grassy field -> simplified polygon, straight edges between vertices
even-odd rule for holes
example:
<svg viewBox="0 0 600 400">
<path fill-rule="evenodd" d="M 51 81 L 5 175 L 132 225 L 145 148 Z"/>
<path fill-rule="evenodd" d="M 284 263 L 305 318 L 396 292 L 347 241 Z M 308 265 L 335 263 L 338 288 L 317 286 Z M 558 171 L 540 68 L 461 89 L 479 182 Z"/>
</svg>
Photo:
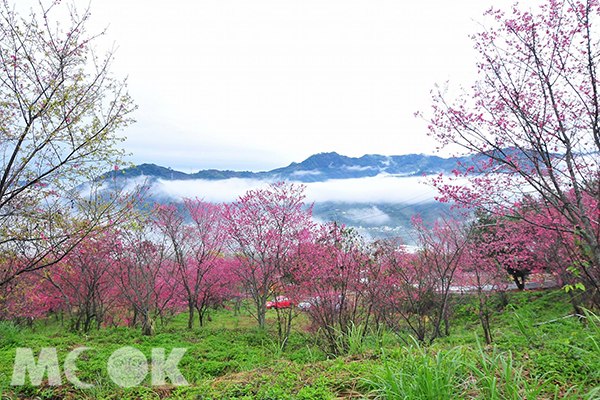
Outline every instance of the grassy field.
<svg viewBox="0 0 600 400">
<path fill-rule="evenodd" d="M 296 399 L 303 400 L 367 398 L 404 399 L 600 399 L 600 330 L 600 321 L 592 314 L 581 320 L 577 317 L 562 318 L 572 313 L 568 295 L 561 291 L 509 293 L 509 306 L 494 305 L 496 310 L 492 322 L 495 344 L 483 345 L 474 305 L 465 297 L 456 308 L 450 335 L 429 345 L 419 344 L 408 336 L 399 337 L 381 329 L 375 330 L 368 327 L 363 341 L 358 328 L 341 339 L 349 342 L 347 355 L 334 357 L 323 352 L 317 340 L 306 329 L 309 320 L 302 313 L 294 320 L 295 328 L 285 350 L 278 344 L 274 325 L 268 331 L 259 331 L 250 316 L 223 309 L 211 312 L 211 320 L 204 328 L 186 329 L 186 315 L 179 315 L 166 326 L 158 326 L 153 337 L 141 336 L 139 328 L 108 328 L 88 333 L 69 332 L 54 320 L 38 321 L 31 327 L 21 327 L 5 322 L 0 323 L 0 399 L 167 399 Z M 114 351 L 125 346 L 137 347 L 150 361 L 152 348 L 165 348 L 167 355 L 174 348 L 188 348 L 178 366 L 189 385 L 176 387 L 170 385 L 152 386 L 149 373 L 142 385 L 123 388 L 113 383 L 107 372 L 107 361 Z M 50 386 L 45 379 L 40 386 L 10 386 L 17 347 L 29 347 L 37 357 L 43 347 L 56 348 L 61 366 L 68 353 L 79 346 L 90 347 L 77 360 L 78 376 L 81 381 L 94 384 L 94 388 L 80 389 L 67 382 L 63 373 L 61 386 Z"/>
</svg>

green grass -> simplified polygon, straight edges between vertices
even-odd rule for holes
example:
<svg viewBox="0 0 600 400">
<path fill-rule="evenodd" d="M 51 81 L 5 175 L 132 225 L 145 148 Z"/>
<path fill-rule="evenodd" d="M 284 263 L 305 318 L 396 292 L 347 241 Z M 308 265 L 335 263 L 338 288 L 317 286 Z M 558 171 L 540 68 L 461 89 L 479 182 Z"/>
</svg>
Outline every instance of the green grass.
<svg viewBox="0 0 600 400">
<path fill-rule="evenodd" d="M 395 351 L 393 357 L 387 357 L 384 351 L 382 355 L 383 365 L 372 379 L 365 379 L 366 385 L 371 388 L 371 394 L 381 399 L 428 399 L 451 400 L 459 397 L 463 391 L 462 387 L 466 377 L 461 348 L 456 347 L 446 351 L 432 352 L 413 339 L 413 344 L 407 347 L 403 347 Z"/>
<path fill-rule="evenodd" d="M 408 337 L 402 339 L 384 330 L 354 325 L 343 339 L 347 355 L 335 358 L 322 352 L 318 343 L 305 329 L 307 322 L 305 315 L 295 319 L 295 328 L 285 349 L 278 344 L 274 325 L 261 332 L 249 315 L 234 316 L 233 312 L 223 309 L 211 313 L 212 320 L 204 328 L 186 329 L 187 315 L 179 315 L 166 327 L 158 327 L 154 336 L 143 337 L 139 330 L 125 327 L 104 329 L 86 334 L 70 332 L 52 320 L 36 322 L 31 328 L 15 326 L 8 322 L 0 322 L 0 399 L 120 399 L 302 399 L 321 400 L 341 398 L 428 399 L 600 399 L 600 343 L 600 318 L 590 313 L 585 323 L 577 318 L 557 319 L 572 312 L 566 293 L 554 292 L 510 293 L 510 307 L 503 308 L 491 301 L 496 311 L 492 319 L 494 344 L 486 346 L 479 339 L 482 335 L 472 303 L 464 300 L 453 314 L 451 336 L 442 338 L 427 346 Z M 107 360 L 114 351 L 125 346 L 136 347 L 150 360 L 152 348 L 163 347 L 168 355 L 173 348 L 188 348 L 178 367 L 190 385 L 176 388 L 169 384 L 159 387 L 151 386 L 150 373 L 139 387 L 121 388 L 112 382 L 106 370 Z M 42 347 L 56 347 L 61 367 L 68 352 L 80 346 L 91 347 L 77 359 L 78 378 L 95 386 L 90 389 L 79 389 L 68 383 L 63 373 L 63 385 L 56 387 L 46 385 L 15 387 L 9 386 L 17 347 L 31 347 L 37 356 Z"/>
</svg>

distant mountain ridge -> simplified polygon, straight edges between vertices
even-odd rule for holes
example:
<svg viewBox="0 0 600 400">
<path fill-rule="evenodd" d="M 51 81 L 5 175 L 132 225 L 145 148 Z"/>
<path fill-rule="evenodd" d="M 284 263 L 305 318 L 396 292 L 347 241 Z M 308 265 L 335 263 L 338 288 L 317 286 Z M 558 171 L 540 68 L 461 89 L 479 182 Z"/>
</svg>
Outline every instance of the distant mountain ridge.
<svg viewBox="0 0 600 400">
<path fill-rule="evenodd" d="M 375 186 L 355 187 L 359 191 L 367 192 L 367 196 L 359 196 L 359 200 L 349 190 L 347 198 L 338 196 L 317 200 L 313 205 L 313 216 L 320 221 L 337 221 L 351 227 L 358 229 L 360 233 L 373 237 L 402 236 L 408 244 L 411 240 L 409 234 L 412 216 L 419 214 L 424 221 L 432 222 L 449 210 L 451 205 L 435 202 L 431 194 L 410 195 L 410 191 L 414 184 L 408 184 L 402 188 L 409 193 L 406 198 L 411 200 L 394 202 L 383 200 L 386 196 L 380 193 L 388 191 L 393 192 L 395 188 L 384 185 L 403 186 L 403 179 L 428 174 L 449 173 L 458 167 L 459 162 L 465 167 L 475 164 L 471 157 L 449 158 L 419 154 L 388 156 L 371 154 L 356 158 L 344 156 L 334 152 L 313 155 L 298 163 L 294 162 L 285 167 L 259 172 L 209 169 L 190 174 L 154 164 L 143 164 L 130 168 L 104 173 L 103 179 L 115 178 L 120 179 L 143 177 L 151 195 L 146 202 L 164 204 L 180 201 L 182 194 L 175 187 L 185 187 L 193 197 L 193 187 L 207 187 L 206 182 L 190 182 L 194 180 L 224 180 L 236 178 L 273 182 L 282 181 L 307 183 L 332 181 L 332 185 L 347 185 L 328 190 L 326 182 L 320 189 L 331 193 L 343 187 L 360 185 L 354 182 L 342 183 L 338 180 L 374 177 L 381 174 L 398 178 L 376 180 Z M 369 190 L 380 191 L 370 199 Z M 178 186 L 177 181 L 191 181 Z M 171 181 L 175 186 L 169 185 L 167 181 Z M 238 184 L 233 182 L 234 187 Z"/>
<path fill-rule="evenodd" d="M 118 177 L 126 177 L 147 176 L 167 180 L 218 180 L 234 178 L 249 178 L 271 180 L 280 180 L 306 182 L 321 182 L 333 179 L 343 179 L 372 177 L 383 173 L 400 176 L 420 176 L 427 174 L 453 171 L 459 162 L 469 165 L 473 163 L 471 157 L 451 158 L 444 158 L 436 156 L 420 154 L 413 154 L 394 156 L 387 156 L 371 154 L 357 158 L 340 155 L 335 152 L 314 154 L 298 164 L 294 162 L 287 166 L 267 171 L 258 172 L 209 169 L 190 174 L 153 164 L 143 164 L 119 171 Z M 116 170 L 104 175 L 112 177 L 116 175 Z"/>
</svg>

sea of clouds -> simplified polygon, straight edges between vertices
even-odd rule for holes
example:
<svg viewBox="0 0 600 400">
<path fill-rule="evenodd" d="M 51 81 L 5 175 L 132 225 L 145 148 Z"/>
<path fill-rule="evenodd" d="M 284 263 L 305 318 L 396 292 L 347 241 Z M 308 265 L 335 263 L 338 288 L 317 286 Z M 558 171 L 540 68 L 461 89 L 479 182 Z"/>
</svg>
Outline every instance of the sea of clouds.
<svg viewBox="0 0 600 400">
<path fill-rule="evenodd" d="M 334 202 L 353 203 L 396 204 L 413 204 L 433 201 L 437 193 L 436 189 L 429 185 L 423 177 L 400 177 L 391 175 L 381 174 L 374 177 L 332 180 L 308 183 L 290 182 L 296 185 L 305 185 L 306 203 Z M 151 191 L 153 195 L 177 201 L 183 198 L 200 198 L 210 202 L 219 203 L 223 202 L 228 203 L 234 201 L 249 190 L 265 188 L 269 185 L 270 181 L 250 179 L 233 178 L 224 180 L 166 180 L 158 179 L 152 185 Z M 140 181 L 134 181 L 129 184 L 138 183 Z"/>
</svg>

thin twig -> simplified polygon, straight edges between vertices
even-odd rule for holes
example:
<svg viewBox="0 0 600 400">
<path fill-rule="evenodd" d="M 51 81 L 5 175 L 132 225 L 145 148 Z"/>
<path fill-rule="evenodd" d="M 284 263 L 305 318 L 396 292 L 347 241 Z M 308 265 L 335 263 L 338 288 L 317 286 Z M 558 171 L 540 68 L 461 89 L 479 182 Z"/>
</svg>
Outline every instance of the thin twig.
<svg viewBox="0 0 600 400">
<path fill-rule="evenodd" d="M 568 318 L 576 316 L 580 318 L 587 318 L 586 316 L 578 314 L 571 314 L 560 318 L 558 318 L 548 321 L 532 325 L 535 327 L 555 322 Z"/>
</svg>

